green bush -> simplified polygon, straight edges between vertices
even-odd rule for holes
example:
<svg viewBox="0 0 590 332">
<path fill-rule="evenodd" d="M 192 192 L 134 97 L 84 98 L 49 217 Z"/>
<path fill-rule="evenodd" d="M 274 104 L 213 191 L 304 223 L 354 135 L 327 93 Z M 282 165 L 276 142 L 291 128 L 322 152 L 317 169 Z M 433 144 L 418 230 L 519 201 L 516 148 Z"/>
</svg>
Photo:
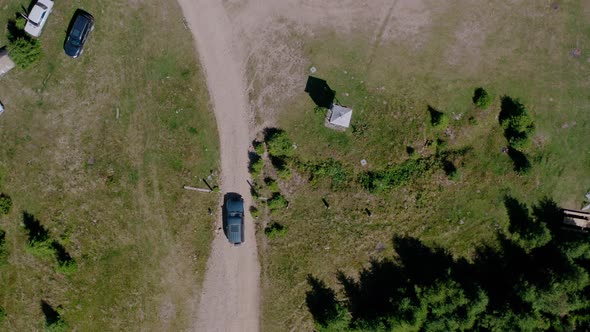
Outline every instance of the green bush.
<svg viewBox="0 0 590 332">
<path fill-rule="evenodd" d="M 474 104 L 480 109 L 484 110 L 488 108 L 491 104 L 493 100 L 492 96 L 488 94 L 486 90 L 481 87 L 475 89 L 474 94 L 472 99 Z"/>
<path fill-rule="evenodd" d="M 293 155 L 294 151 L 293 145 L 285 131 L 279 129 L 273 128 L 267 128 L 265 131 L 265 139 L 268 151 L 270 155 L 277 157 L 290 157 Z"/>
<path fill-rule="evenodd" d="M 61 318 L 56 321 L 49 324 L 46 324 L 46 332 L 65 332 L 70 330 L 68 324 Z"/>
<path fill-rule="evenodd" d="M 70 275 L 78 271 L 78 269 L 77 264 L 75 260 L 71 259 L 72 260 L 65 261 L 60 263 L 59 261 L 57 265 L 56 266 L 56 271 L 63 274 L 68 275 Z"/>
<path fill-rule="evenodd" d="M 430 116 L 430 120 L 431 126 L 437 129 L 443 129 L 448 127 L 450 122 L 448 115 L 437 110 L 430 106 L 429 105 L 428 109 Z"/>
<path fill-rule="evenodd" d="M 276 212 L 275 211 L 287 208 L 288 204 L 288 201 L 281 194 L 277 193 L 275 193 L 271 198 L 267 200 L 267 204 L 271 212 Z"/>
<path fill-rule="evenodd" d="M 6 313 L 4 308 L 0 307 L 0 325 L 6 318 Z"/>
<path fill-rule="evenodd" d="M 262 156 L 263 155 L 265 151 L 265 147 L 263 143 L 261 142 L 255 141 L 254 144 L 254 148 L 257 154 Z"/>
<path fill-rule="evenodd" d="M 264 162 L 262 158 L 258 155 L 251 155 L 250 157 L 250 161 L 249 170 L 253 179 L 258 178 L 260 175 L 264 166 Z"/>
<path fill-rule="evenodd" d="M 264 181 L 269 191 L 274 192 L 279 192 L 280 190 L 277 181 L 269 177 L 265 177 Z"/>
<path fill-rule="evenodd" d="M 278 157 L 271 154 L 270 159 L 272 164 L 275 168 L 279 177 L 280 178 L 286 181 L 290 179 L 292 175 L 291 170 L 287 164 L 287 157 L 283 156 Z"/>
<path fill-rule="evenodd" d="M 386 191 L 397 188 L 409 183 L 415 179 L 423 177 L 430 173 L 435 169 L 440 167 L 440 159 L 433 157 L 428 158 L 409 159 L 400 164 L 393 165 L 382 171 L 371 171 L 363 173 L 359 176 L 358 181 L 364 188 L 372 192 Z"/>
<path fill-rule="evenodd" d="M 0 193 L 0 214 L 4 214 L 5 215 L 9 213 L 11 209 L 12 205 L 12 201 L 11 197 L 2 193 L 1 195 Z"/>
<path fill-rule="evenodd" d="M 33 240 L 28 242 L 26 250 L 30 253 L 37 257 L 47 259 L 53 259 L 56 255 L 56 251 L 51 240 L 48 238 L 44 240 L 35 241 Z"/>
<path fill-rule="evenodd" d="M 279 170 L 277 170 L 278 177 L 283 180 L 287 181 L 291 179 L 292 175 L 292 173 L 290 169 L 288 168 L 283 168 Z"/>
<path fill-rule="evenodd" d="M 265 235 L 269 238 L 271 239 L 279 237 L 283 237 L 286 233 L 287 232 L 287 228 L 276 222 L 273 222 L 273 223 L 267 226 L 264 230 Z"/>
<path fill-rule="evenodd" d="M 317 163 L 310 162 L 306 163 L 303 167 L 305 171 L 309 173 L 309 180 L 313 183 L 325 178 L 330 178 L 332 187 L 341 187 L 348 183 L 349 179 L 349 173 L 342 164 L 342 163 L 331 158 Z"/>
<path fill-rule="evenodd" d="M 249 210 L 251 215 L 254 219 L 257 219 L 260 215 L 260 211 L 254 206 L 250 206 Z"/>
<path fill-rule="evenodd" d="M 36 39 L 33 39 L 25 37 L 20 37 L 9 43 L 8 50 L 11 59 L 13 60 L 15 64 L 24 69 L 30 66 L 39 61 L 42 55 L 42 50 L 40 42 Z"/>
<path fill-rule="evenodd" d="M 525 107 L 520 102 L 509 97 L 503 97 L 502 102 L 501 111 L 499 117 L 500 124 L 504 130 L 504 135 L 507 140 L 510 147 L 516 150 L 521 151 L 530 146 L 531 138 L 535 128 L 533 121 Z"/>
</svg>

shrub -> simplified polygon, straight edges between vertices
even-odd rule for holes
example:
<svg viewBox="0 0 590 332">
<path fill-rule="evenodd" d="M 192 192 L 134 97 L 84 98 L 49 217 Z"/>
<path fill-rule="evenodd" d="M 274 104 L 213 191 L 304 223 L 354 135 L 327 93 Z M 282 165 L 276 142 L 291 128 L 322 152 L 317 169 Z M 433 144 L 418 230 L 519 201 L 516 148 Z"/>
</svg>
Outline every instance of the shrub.
<svg viewBox="0 0 590 332">
<path fill-rule="evenodd" d="M 20 67 L 24 69 L 30 66 L 35 63 L 41 58 L 42 54 L 42 50 L 40 42 L 36 39 L 33 39 L 25 37 L 20 37 L 11 42 L 8 47 L 9 54 L 11 59 Z"/>
<path fill-rule="evenodd" d="M 292 157 L 294 150 L 293 145 L 285 131 L 275 128 L 267 128 L 265 131 L 265 139 L 268 151 L 270 155 L 277 157 Z"/>
<path fill-rule="evenodd" d="M 268 201 L 267 199 L 267 204 L 272 213 L 273 212 L 282 209 L 287 208 L 288 204 L 288 201 L 281 194 L 277 193 L 275 193 Z"/>
<path fill-rule="evenodd" d="M 522 151 L 530 145 L 530 137 L 534 131 L 534 123 L 525 107 L 520 102 L 509 97 L 503 97 L 502 102 L 501 111 L 499 117 L 500 124 L 504 130 L 504 135 L 507 140 L 510 147 L 516 150 Z"/>
<path fill-rule="evenodd" d="M 6 316 L 6 313 L 4 308 L 0 307 L 0 323 L 1 323 L 5 320 Z"/>
<path fill-rule="evenodd" d="M 282 179 L 283 180 L 287 181 L 292 178 L 292 173 L 290 169 L 288 168 L 282 168 L 284 169 L 277 170 L 278 177 Z"/>
<path fill-rule="evenodd" d="M 28 242 L 26 250 L 30 253 L 37 257 L 42 258 L 48 259 L 56 257 L 56 252 L 52 244 L 52 242 L 48 237 L 48 239 L 36 241 L 34 240 Z"/>
<path fill-rule="evenodd" d="M 439 168 L 440 160 L 433 157 L 428 158 L 409 159 L 400 164 L 393 165 L 382 171 L 375 172 L 371 171 L 363 173 L 359 176 L 358 180 L 362 187 L 372 192 L 382 191 L 386 191 L 400 187 L 410 182 L 415 179 L 422 177 L 430 173 L 438 166 Z"/>
<path fill-rule="evenodd" d="M 251 215 L 254 219 L 257 219 L 260 215 L 260 211 L 254 206 L 250 206 L 249 210 Z"/>
<path fill-rule="evenodd" d="M 481 87 L 475 89 L 474 94 L 472 99 L 474 104 L 480 109 L 484 110 L 488 108 L 491 104 L 493 100 L 492 96 L 490 96 L 486 90 Z"/>
<path fill-rule="evenodd" d="M 431 126 L 437 129 L 443 129 L 447 127 L 448 127 L 450 121 L 448 115 L 445 114 L 437 110 L 430 106 L 428 106 L 428 110 L 430 115 L 430 120 Z"/>
<path fill-rule="evenodd" d="M 285 156 L 279 157 L 272 155 L 271 154 L 270 159 L 272 164 L 275 168 L 279 177 L 280 178 L 284 180 L 288 180 L 291 178 L 292 174 L 290 169 L 287 164 Z"/>
<path fill-rule="evenodd" d="M 271 192 L 279 192 L 280 190 L 277 181 L 269 177 L 266 177 L 264 180 L 265 183 L 268 188 Z"/>
<path fill-rule="evenodd" d="M 263 155 L 265 151 L 265 147 L 263 143 L 262 142 L 254 141 L 254 148 L 257 154 L 262 155 Z"/>
<path fill-rule="evenodd" d="M 66 261 L 62 263 L 58 263 L 56 267 L 56 271 L 63 274 L 68 275 L 70 275 L 78 271 L 77 263 L 72 259 L 73 260 Z"/>
<path fill-rule="evenodd" d="M 273 222 L 273 223 L 267 226 L 264 230 L 265 235 L 267 235 L 267 237 L 271 239 L 279 237 L 283 237 L 286 233 L 287 232 L 287 228 L 280 224 L 276 222 Z"/>
<path fill-rule="evenodd" d="M 341 162 L 335 160 L 331 158 L 317 163 L 305 163 L 304 168 L 309 174 L 309 179 L 312 183 L 324 178 L 330 178 L 333 187 L 340 187 L 344 185 L 348 182 L 349 176 L 348 171 L 344 167 Z"/>
<path fill-rule="evenodd" d="M 5 215 L 9 213 L 11 209 L 12 205 L 12 201 L 11 197 L 2 193 L 1 195 L 0 193 L 0 214 L 4 214 Z"/>
<path fill-rule="evenodd" d="M 252 178 L 258 178 L 260 175 L 262 171 L 264 165 L 264 161 L 263 160 L 259 155 L 254 154 L 250 156 L 250 161 L 249 170 L 252 176 Z"/>
</svg>

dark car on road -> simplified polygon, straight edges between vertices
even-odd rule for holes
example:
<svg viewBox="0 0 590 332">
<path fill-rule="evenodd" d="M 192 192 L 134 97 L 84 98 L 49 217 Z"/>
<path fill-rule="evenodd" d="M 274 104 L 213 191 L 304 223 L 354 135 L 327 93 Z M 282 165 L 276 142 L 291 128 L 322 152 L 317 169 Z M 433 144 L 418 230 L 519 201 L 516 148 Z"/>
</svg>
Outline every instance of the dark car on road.
<svg viewBox="0 0 590 332">
<path fill-rule="evenodd" d="M 244 242 L 244 205 L 242 197 L 238 194 L 230 193 L 226 195 L 224 210 L 224 231 L 230 243 L 235 245 L 239 245 Z"/>
<path fill-rule="evenodd" d="M 77 10 L 71 22 L 64 45 L 65 53 L 72 58 L 76 58 L 81 55 L 84 49 L 84 46 L 88 38 L 89 34 L 94 29 L 94 19 L 92 15 L 82 10 Z"/>
</svg>

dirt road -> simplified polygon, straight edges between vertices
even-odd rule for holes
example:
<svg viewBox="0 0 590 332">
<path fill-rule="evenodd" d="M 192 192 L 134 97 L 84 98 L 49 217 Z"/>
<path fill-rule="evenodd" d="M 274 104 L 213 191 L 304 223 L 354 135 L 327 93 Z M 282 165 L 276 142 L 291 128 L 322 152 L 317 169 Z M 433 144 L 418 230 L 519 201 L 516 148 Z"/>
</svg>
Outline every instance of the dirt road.
<svg viewBox="0 0 590 332">
<path fill-rule="evenodd" d="M 249 175 L 247 171 L 247 152 L 250 140 L 248 123 L 247 100 L 245 95 L 244 66 L 240 51 L 235 45 L 230 22 L 220 0 L 178 0 L 195 40 L 201 63 L 204 68 L 217 122 L 220 139 L 221 156 L 222 192 L 235 192 L 243 194 L 246 208 L 250 205 L 251 199 L 247 182 Z M 259 331 L 259 271 L 253 221 L 248 213 L 245 219 L 245 243 L 239 247 L 230 246 L 222 231 L 218 233 L 213 241 L 211 255 L 209 259 L 194 329 L 198 331 Z"/>
</svg>

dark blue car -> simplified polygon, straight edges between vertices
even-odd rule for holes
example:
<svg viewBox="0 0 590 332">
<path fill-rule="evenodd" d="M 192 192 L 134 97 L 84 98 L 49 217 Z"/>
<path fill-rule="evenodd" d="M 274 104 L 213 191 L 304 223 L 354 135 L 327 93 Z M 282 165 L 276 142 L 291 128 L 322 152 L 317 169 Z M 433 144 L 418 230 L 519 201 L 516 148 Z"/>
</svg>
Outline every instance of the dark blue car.
<svg viewBox="0 0 590 332">
<path fill-rule="evenodd" d="M 88 38 L 89 34 L 94 28 L 94 19 L 92 15 L 82 10 L 77 10 L 73 18 L 67 33 L 67 36 L 64 45 L 65 54 L 73 58 L 76 58 L 81 55 L 84 49 L 84 46 Z"/>
<path fill-rule="evenodd" d="M 240 195 L 231 193 L 226 195 L 226 199 L 224 209 L 224 231 L 230 243 L 235 245 L 239 245 L 244 242 L 244 205 L 242 197 Z"/>
</svg>

